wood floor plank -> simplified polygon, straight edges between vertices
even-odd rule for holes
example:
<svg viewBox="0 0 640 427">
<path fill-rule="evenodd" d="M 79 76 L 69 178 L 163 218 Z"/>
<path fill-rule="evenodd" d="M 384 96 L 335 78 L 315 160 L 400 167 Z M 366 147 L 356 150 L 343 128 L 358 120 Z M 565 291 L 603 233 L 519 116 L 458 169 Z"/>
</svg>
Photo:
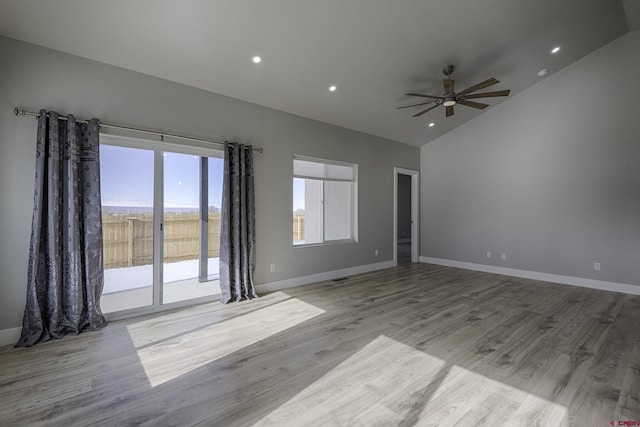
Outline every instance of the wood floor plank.
<svg viewBox="0 0 640 427">
<path fill-rule="evenodd" d="M 587 354 L 591 361 L 586 380 L 581 385 L 575 398 L 570 404 L 570 416 L 573 423 L 608 423 L 613 420 L 618 420 L 618 416 L 629 416 L 631 420 L 640 420 L 640 413 L 627 415 L 618 413 L 615 409 L 621 406 L 621 402 L 633 401 L 633 394 L 623 393 L 622 388 L 630 368 L 636 367 L 640 358 L 637 352 L 638 325 L 640 324 L 640 310 L 637 297 L 627 296 L 622 296 L 605 310 L 598 313 L 597 323 L 601 332 L 598 336 L 598 329 L 592 329 L 591 335 L 597 336 L 600 345 L 594 346 L 582 345 L 581 350 Z"/>
<path fill-rule="evenodd" d="M 82 426 L 86 425 L 151 426 L 438 426 L 510 426 L 514 425 L 601 426 L 618 419 L 634 420 L 640 417 L 640 297 L 427 264 L 412 264 L 267 294 L 253 301 L 227 305 L 214 303 L 112 323 L 102 331 L 85 333 L 26 349 L 0 348 L 0 425 Z"/>
<path fill-rule="evenodd" d="M 628 365 L 624 374 L 624 378 L 614 417 L 615 420 L 636 419 L 639 417 L 640 411 L 640 360 L 636 360 Z M 636 343 L 634 348 L 631 354 L 638 354 L 640 344 Z"/>
</svg>

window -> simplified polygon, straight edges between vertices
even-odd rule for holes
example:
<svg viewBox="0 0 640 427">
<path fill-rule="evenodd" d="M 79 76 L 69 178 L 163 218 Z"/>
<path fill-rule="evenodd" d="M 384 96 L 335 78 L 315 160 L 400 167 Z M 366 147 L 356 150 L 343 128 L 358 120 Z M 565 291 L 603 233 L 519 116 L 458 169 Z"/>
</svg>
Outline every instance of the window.
<svg viewBox="0 0 640 427">
<path fill-rule="evenodd" d="M 295 156 L 293 162 L 293 242 L 294 246 L 357 240 L 357 165 L 353 164 L 306 158 Z"/>
<path fill-rule="evenodd" d="M 125 310 L 148 308 L 189 300 L 209 298 L 218 293 L 218 264 L 223 160 L 221 151 L 206 148 L 102 135 L 100 148 L 104 261 L 104 287 L 102 297 L 102 308 L 105 313 L 119 312 Z"/>
</svg>

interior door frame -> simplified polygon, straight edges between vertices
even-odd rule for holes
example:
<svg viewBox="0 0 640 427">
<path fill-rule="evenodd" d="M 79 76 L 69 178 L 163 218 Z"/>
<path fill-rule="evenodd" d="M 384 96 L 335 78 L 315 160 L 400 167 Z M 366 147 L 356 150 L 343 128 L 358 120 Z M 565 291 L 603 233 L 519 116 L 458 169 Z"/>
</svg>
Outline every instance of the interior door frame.
<svg viewBox="0 0 640 427">
<path fill-rule="evenodd" d="M 398 259 L 397 249 L 398 204 L 398 175 L 407 175 L 411 177 L 411 262 L 419 262 L 419 179 L 419 171 L 397 167 L 394 167 L 394 187 L 393 210 L 394 214 L 393 229 L 393 265 L 397 267 L 397 257 Z"/>
</svg>

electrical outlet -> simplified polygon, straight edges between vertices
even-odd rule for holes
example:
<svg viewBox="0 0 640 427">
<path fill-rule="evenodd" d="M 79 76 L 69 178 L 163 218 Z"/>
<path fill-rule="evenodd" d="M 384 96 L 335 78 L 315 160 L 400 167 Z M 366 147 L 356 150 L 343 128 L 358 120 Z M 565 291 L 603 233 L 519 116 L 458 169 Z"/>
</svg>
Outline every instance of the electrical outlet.
<svg viewBox="0 0 640 427">
<path fill-rule="evenodd" d="M 376 257 L 379 256 L 379 250 L 377 249 L 375 249 L 374 254 Z"/>
<path fill-rule="evenodd" d="M 506 253 L 503 253 L 501 254 L 501 258 L 504 262 L 507 258 L 507 254 Z"/>
<path fill-rule="evenodd" d="M 487 251 L 486 254 L 486 258 L 492 258 L 492 253 L 491 251 Z"/>
<path fill-rule="evenodd" d="M 601 264 L 599 262 L 595 262 L 594 265 L 594 270 L 597 271 L 601 271 Z"/>
<path fill-rule="evenodd" d="M 270 272 L 275 272 L 276 270 L 276 265 L 274 264 L 270 264 Z"/>
</svg>

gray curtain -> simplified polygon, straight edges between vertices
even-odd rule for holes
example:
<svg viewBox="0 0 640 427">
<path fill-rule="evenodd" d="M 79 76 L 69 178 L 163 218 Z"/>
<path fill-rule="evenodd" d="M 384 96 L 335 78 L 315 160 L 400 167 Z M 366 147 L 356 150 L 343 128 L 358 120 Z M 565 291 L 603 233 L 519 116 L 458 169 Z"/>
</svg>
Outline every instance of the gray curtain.
<svg viewBox="0 0 640 427">
<path fill-rule="evenodd" d="M 87 329 L 96 330 L 104 327 L 106 323 L 99 304 L 103 286 L 103 268 L 99 152 L 99 120 L 91 119 L 88 124 L 77 123 L 74 117 L 69 115 L 67 120 L 60 119 L 58 113 L 41 110 L 38 119 L 34 203 L 28 272 L 27 302 L 24 314 L 21 338 L 15 346 L 28 346 L 72 333 L 76 334 Z"/>
<path fill-rule="evenodd" d="M 254 287 L 255 257 L 255 218 L 253 156 L 252 147 L 236 143 L 225 143 L 223 188 L 221 214 L 221 228 L 219 266 L 220 270 L 220 286 L 222 294 L 222 302 L 240 301 L 257 297 Z"/>
</svg>

